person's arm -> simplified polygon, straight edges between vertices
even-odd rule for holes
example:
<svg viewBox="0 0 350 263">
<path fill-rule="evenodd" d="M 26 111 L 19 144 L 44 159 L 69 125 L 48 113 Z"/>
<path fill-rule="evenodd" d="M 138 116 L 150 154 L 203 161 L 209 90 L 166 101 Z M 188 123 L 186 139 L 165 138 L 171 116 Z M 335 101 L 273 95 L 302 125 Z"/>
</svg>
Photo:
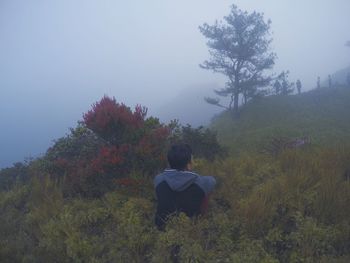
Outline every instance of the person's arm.
<svg viewBox="0 0 350 263">
<path fill-rule="evenodd" d="M 216 180 L 214 177 L 210 176 L 201 176 L 200 181 L 200 186 L 204 192 L 205 194 L 205 195 L 202 201 L 200 209 L 201 214 L 205 214 L 207 212 L 208 208 L 209 201 L 210 195 L 213 190 L 214 189 L 216 184 Z"/>
<path fill-rule="evenodd" d="M 216 183 L 216 179 L 212 176 L 200 176 L 200 186 L 205 193 L 205 195 L 207 195 L 212 192 L 215 187 Z"/>
<path fill-rule="evenodd" d="M 205 195 L 202 201 L 200 209 L 200 213 L 203 215 L 207 213 L 209 204 L 210 192 L 209 194 Z"/>
</svg>

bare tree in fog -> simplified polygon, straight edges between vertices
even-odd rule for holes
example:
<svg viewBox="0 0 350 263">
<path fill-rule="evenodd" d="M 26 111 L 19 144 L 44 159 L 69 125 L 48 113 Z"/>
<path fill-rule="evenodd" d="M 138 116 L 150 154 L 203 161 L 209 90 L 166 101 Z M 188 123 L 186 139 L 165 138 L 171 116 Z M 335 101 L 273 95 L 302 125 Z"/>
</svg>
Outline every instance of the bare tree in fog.
<svg viewBox="0 0 350 263">
<path fill-rule="evenodd" d="M 293 93 L 294 89 L 294 83 L 291 83 L 289 80 L 289 71 L 284 71 L 276 78 L 282 83 L 281 88 L 281 94 L 284 95 L 288 95 L 292 93 Z"/>
<path fill-rule="evenodd" d="M 211 104 L 232 110 L 237 117 L 238 111 L 238 105 L 240 93 L 243 97 L 245 102 L 250 98 L 260 94 L 266 86 L 268 86 L 272 78 L 268 75 L 264 75 L 264 71 L 273 67 L 276 56 L 269 48 L 272 38 L 270 38 L 270 19 L 265 23 L 263 14 L 255 12 L 249 13 L 239 9 L 233 4 L 230 14 L 224 18 L 224 22 L 220 22 L 216 21 L 214 25 L 205 24 L 199 27 L 200 31 L 208 40 L 207 44 L 209 48 L 210 59 L 205 61 L 200 66 L 205 69 L 211 70 L 216 73 L 224 74 L 228 79 L 226 87 L 220 90 L 214 90 L 217 95 L 230 98 L 229 106 L 220 105 L 220 99 L 216 98 L 206 98 L 206 101 Z"/>
</svg>

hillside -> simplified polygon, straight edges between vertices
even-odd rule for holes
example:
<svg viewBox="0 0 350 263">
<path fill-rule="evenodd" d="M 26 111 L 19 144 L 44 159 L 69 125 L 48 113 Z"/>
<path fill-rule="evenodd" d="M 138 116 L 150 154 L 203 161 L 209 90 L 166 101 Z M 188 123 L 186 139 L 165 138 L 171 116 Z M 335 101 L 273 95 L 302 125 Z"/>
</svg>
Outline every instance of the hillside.
<svg viewBox="0 0 350 263">
<path fill-rule="evenodd" d="M 350 138 L 350 88 L 346 87 L 339 87 L 332 89 L 324 88 L 303 93 L 299 95 L 285 96 L 272 96 L 251 102 L 241 109 L 240 119 L 233 119 L 230 112 L 225 112 L 215 118 L 210 126 L 218 132 L 220 142 L 230 147 L 233 153 L 250 150 L 258 150 L 272 139 L 282 137 L 294 138 L 306 136 L 310 137 L 312 145 L 333 145 L 338 142 L 348 141 Z"/>
<path fill-rule="evenodd" d="M 190 262 L 350 262 L 350 212 L 348 208 L 350 200 L 350 147 L 312 147 L 308 150 L 300 149 L 282 152 L 274 156 L 252 152 L 248 154 L 205 159 L 194 153 L 193 170 L 202 175 L 214 175 L 218 184 L 210 197 L 208 212 L 196 218 L 191 219 L 182 214 L 170 218 L 164 231 L 158 231 L 154 224 L 154 215 L 157 203 L 153 186 L 153 177 L 165 167 L 167 146 L 179 135 L 184 139 L 184 129 L 171 130 L 155 118 L 147 116 L 144 108 L 137 106 L 134 110 L 105 96 L 83 115 L 83 120 L 65 136 L 56 140 L 43 157 L 0 170 L 0 262 L 133 262 L 137 263 Z M 248 136 L 253 136 L 256 141 L 262 140 L 270 131 L 293 135 L 307 131 L 320 141 L 330 138 L 344 139 L 347 135 L 346 116 L 349 91 L 345 89 L 321 90 L 297 96 L 266 98 L 245 108 L 239 121 L 233 122 L 227 113 L 216 119 L 219 128 L 225 128 L 219 121 L 227 123 L 226 142 L 235 135 L 235 149 L 248 149 L 243 141 L 253 143 Z M 186 127 L 187 134 L 194 144 L 203 146 L 211 154 L 215 154 L 216 137 L 204 130 L 198 129 L 190 130 Z M 344 121 L 343 131 L 338 125 Z M 174 257 L 174 248 L 178 249 L 178 254 Z M 238 132 L 246 133 L 239 137 Z"/>
</svg>

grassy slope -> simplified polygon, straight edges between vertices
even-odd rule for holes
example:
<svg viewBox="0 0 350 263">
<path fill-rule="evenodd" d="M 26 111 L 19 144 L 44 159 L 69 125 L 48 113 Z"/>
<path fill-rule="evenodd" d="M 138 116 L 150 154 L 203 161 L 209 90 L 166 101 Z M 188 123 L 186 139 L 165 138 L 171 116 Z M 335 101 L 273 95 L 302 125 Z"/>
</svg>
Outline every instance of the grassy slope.
<svg viewBox="0 0 350 263">
<path fill-rule="evenodd" d="M 240 119 L 234 120 L 229 112 L 224 112 L 213 120 L 212 124 L 212 128 L 218 131 L 219 141 L 225 145 L 229 146 L 233 153 L 258 149 L 274 137 L 293 137 L 310 136 L 313 145 L 332 145 L 339 142 L 350 141 L 350 87 L 339 87 L 332 89 L 324 88 L 303 93 L 299 95 L 287 96 L 271 96 L 250 103 L 241 110 Z"/>
<path fill-rule="evenodd" d="M 350 148 L 311 151 L 286 151 L 275 157 L 258 154 L 249 154 L 212 162 L 201 160 L 195 163 L 195 170 L 202 174 L 212 174 L 216 176 L 218 184 L 210 200 L 209 213 L 194 222 L 183 216 L 175 217 L 164 232 L 156 231 L 154 225 L 155 204 L 151 179 L 138 190 L 132 186 L 116 186 L 115 190 L 98 199 L 83 198 L 79 196 L 65 198 L 61 185 L 48 174 L 45 160 L 36 159 L 28 167 L 20 166 L 4 170 L 0 176 L 22 175 L 31 178 L 29 182 L 19 180 L 10 187 L 7 181 L 0 182 L 0 262 L 171 262 L 172 247 L 180 247 L 179 262 L 350 262 L 350 211 L 348 207 L 350 200 L 350 183 L 344 171 L 349 170 Z M 235 121 L 226 113 L 216 119 L 222 140 L 238 149 L 244 149 L 273 135 L 284 135 L 297 136 L 307 133 L 320 142 L 349 137 L 349 109 L 350 89 L 340 89 L 333 90 L 324 89 L 295 96 L 266 98 L 245 108 L 239 120 Z"/>
</svg>

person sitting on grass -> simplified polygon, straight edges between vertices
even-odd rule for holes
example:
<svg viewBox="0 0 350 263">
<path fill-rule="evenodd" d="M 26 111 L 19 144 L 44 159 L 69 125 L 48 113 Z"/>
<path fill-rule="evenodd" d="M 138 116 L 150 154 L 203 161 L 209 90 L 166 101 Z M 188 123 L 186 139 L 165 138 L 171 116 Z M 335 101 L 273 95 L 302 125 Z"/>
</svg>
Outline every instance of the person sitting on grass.
<svg viewBox="0 0 350 263">
<path fill-rule="evenodd" d="M 155 177 L 154 182 L 157 200 L 157 209 L 155 217 L 155 223 L 159 230 L 163 230 L 166 222 L 168 218 L 181 212 L 185 213 L 189 217 L 193 217 L 204 213 L 207 208 L 208 202 L 208 196 L 212 191 L 216 184 L 215 178 L 211 176 L 202 176 L 192 172 L 192 151 L 189 145 L 185 144 L 175 144 L 177 145 L 172 145 L 168 152 L 167 157 L 170 169 L 166 169 L 160 174 Z"/>
</svg>

